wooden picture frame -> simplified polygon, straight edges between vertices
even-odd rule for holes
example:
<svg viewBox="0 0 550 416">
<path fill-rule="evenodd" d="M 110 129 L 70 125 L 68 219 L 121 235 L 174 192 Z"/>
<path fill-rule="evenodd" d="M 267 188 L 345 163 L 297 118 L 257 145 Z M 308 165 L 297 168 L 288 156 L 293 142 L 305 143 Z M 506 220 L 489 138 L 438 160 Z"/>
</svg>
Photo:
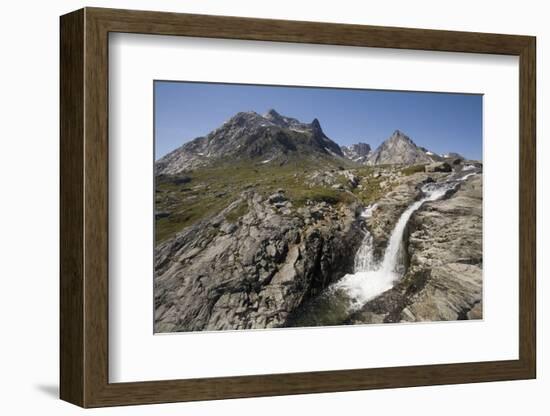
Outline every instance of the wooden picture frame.
<svg viewBox="0 0 550 416">
<path fill-rule="evenodd" d="M 535 64 L 536 42 L 535 37 L 291 21 L 92 8 L 86 8 L 61 16 L 61 89 L 60 93 L 61 167 L 60 367 L 60 395 L 62 399 L 83 407 L 93 407 L 327 392 L 525 379 L 536 378 L 536 280 L 535 271 L 536 235 Z M 509 55 L 518 56 L 520 69 L 520 147 L 520 199 L 519 336 L 519 359 L 515 360 L 298 373 L 123 383 L 110 383 L 108 377 L 108 67 L 108 36 L 110 32 L 305 43 Z"/>
</svg>

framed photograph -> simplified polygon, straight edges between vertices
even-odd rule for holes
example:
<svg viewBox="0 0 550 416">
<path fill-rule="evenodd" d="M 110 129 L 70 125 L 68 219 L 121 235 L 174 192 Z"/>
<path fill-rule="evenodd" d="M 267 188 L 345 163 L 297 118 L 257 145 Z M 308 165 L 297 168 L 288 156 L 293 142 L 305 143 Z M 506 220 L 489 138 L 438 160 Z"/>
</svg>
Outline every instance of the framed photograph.
<svg viewBox="0 0 550 416">
<path fill-rule="evenodd" d="M 92 407 L 525 379 L 536 378 L 535 231 L 535 37 L 91 8 L 84 8 L 61 17 L 61 381 L 60 398 L 83 407 Z"/>
</svg>

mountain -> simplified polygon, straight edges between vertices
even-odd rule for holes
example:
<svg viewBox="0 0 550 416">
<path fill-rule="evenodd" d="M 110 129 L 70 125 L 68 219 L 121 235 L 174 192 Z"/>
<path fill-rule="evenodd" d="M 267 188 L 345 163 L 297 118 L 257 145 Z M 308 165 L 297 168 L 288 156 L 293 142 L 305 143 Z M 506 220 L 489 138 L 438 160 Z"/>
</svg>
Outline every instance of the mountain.
<svg viewBox="0 0 550 416">
<path fill-rule="evenodd" d="M 410 138 L 400 131 L 396 130 L 391 137 L 386 140 L 373 152 L 369 155 L 367 163 L 372 165 L 389 164 L 401 164 L 408 165 L 432 163 L 435 159 L 430 156 L 428 151 L 416 145 Z"/>
<path fill-rule="evenodd" d="M 454 152 L 448 152 L 450 153 L 443 154 L 442 157 L 444 158 L 461 159 L 466 159 L 461 154 Z"/>
<path fill-rule="evenodd" d="M 371 151 L 370 145 L 366 143 L 358 142 L 360 143 L 353 144 L 349 146 L 342 146 L 341 148 L 344 156 L 351 160 L 355 162 L 361 163 L 365 163 Z"/>
<path fill-rule="evenodd" d="M 207 166 L 225 160 L 252 160 L 262 164 L 271 163 L 283 163 L 293 158 L 345 157 L 339 145 L 325 135 L 318 120 L 314 119 L 311 123 L 302 123 L 296 119 L 284 116 L 272 109 L 263 115 L 253 112 L 239 112 L 220 127 L 214 130 L 205 136 L 197 138 L 187 143 L 158 160 L 155 165 L 155 174 L 175 174 L 202 166 Z"/>
</svg>

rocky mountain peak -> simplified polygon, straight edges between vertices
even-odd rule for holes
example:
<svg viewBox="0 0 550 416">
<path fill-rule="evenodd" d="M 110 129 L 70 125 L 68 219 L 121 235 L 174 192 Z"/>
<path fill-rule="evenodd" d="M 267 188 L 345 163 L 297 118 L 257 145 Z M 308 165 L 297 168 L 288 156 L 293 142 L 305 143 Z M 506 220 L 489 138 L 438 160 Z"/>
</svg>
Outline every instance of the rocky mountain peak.
<svg viewBox="0 0 550 416">
<path fill-rule="evenodd" d="M 399 130 L 395 130 L 391 136 L 386 140 L 369 156 L 368 163 L 371 164 L 403 164 L 407 165 L 429 163 L 433 161 L 427 153 L 413 142 L 406 134 Z"/>
<path fill-rule="evenodd" d="M 319 121 L 316 117 L 310 124 L 300 122 L 300 121 L 294 118 L 285 116 L 280 114 L 274 109 L 269 109 L 263 116 L 263 118 L 274 125 L 285 128 L 288 128 L 296 130 L 310 130 L 318 132 L 322 132 L 321 126 Z"/>
<path fill-rule="evenodd" d="M 315 117 L 311 123 L 311 126 L 315 128 L 321 129 L 321 126 L 319 120 L 316 118 Z"/>
<path fill-rule="evenodd" d="M 404 141 L 415 146 L 416 146 L 414 142 L 410 139 L 411 138 L 401 131 L 397 129 L 392 134 L 388 140 L 389 141 L 397 142 L 400 141 Z"/>
<path fill-rule="evenodd" d="M 344 154 L 347 158 L 359 163 L 365 163 L 368 157 L 371 152 L 371 147 L 368 143 L 359 142 L 348 146 L 342 146 L 342 150 Z"/>
<path fill-rule="evenodd" d="M 205 136 L 197 138 L 185 144 L 157 161 L 155 165 L 155 173 L 160 174 L 174 174 L 187 170 L 216 163 L 221 159 L 241 160 L 246 159 L 260 159 L 260 163 L 283 163 L 290 158 L 343 157 L 343 153 L 338 145 L 324 134 L 318 120 L 314 119 L 311 123 L 303 123 L 296 119 L 282 115 L 271 108 L 267 113 L 261 115 L 253 111 L 237 113 L 222 125 Z"/>
<path fill-rule="evenodd" d="M 289 122 L 289 119 L 285 117 L 280 114 L 274 109 L 269 109 L 263 116 L 265 119 L 277 125 L 283 126 L 287 126 Z"/>
</svg>

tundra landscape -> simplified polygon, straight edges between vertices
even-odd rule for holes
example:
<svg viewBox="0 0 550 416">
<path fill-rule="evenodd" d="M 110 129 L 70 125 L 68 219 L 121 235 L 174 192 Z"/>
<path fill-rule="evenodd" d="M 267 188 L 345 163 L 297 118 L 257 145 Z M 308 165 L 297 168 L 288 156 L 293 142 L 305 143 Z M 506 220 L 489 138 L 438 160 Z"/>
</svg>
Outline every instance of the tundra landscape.
<svg viewBox="0 0 550 416">
<path fill-rule="evenodd" d="M 482 319 L 482 161 L 470 159 L 457 153 L 437 153 L 425 147 L 420 138 L 409 137 L 405 131 L 390 129 L 385 140 L 375 148 L 364 142 L 342 145 L 325 134 L 322 120 L 302 121 L 272 109 L 263 114 L 252 111 L 238 112 L 210 133 L 186 142 L 155 161 L 154 330 L 160 332 L 229 330 Z"/>
</svg>

